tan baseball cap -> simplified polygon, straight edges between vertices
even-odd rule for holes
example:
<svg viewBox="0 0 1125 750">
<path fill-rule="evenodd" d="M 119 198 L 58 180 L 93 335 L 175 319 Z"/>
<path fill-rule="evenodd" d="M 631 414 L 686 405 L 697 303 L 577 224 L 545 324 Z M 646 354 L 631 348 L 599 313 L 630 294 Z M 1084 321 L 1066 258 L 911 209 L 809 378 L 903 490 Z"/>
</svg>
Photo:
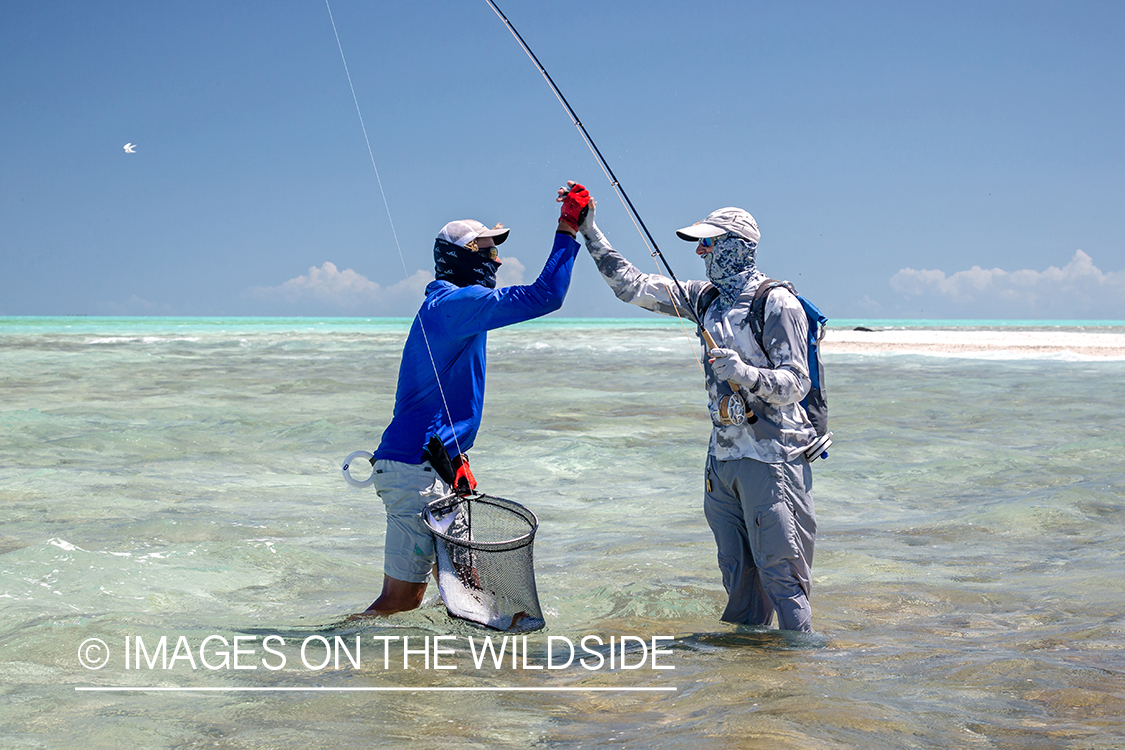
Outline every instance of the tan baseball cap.
<svg viewBox="0 0 1125 750">
<path fill-rule="evenodd" d="M 732 233 L 757 244 L 760 239 L 760 233 L 755 220 L 749 213 L 742 209 L 733 207 L 726 207 L 714 211 L 701 221 L 675 232 L 682 240 L 695 241 L 728 233 Z"/>
</svg>

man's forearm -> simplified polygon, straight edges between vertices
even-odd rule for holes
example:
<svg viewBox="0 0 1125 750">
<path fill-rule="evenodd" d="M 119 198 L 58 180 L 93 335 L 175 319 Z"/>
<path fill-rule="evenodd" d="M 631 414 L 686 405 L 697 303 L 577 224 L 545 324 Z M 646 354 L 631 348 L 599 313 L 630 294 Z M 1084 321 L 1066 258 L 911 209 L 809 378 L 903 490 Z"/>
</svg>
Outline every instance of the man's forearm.
<svg viewBox="0 0 1125 750">
<path fill-rule="evenodd" d="M 623 301 L 657 313 L 676 316 L 679 309 L 689 308 L 690 302 L 681 295 L 670 280 L 662 276 L 643 273 L 616 251 L 596 225 L 591 224 L 584 232 L 587 249 L 594 260 L 600 273 L 616 296 Z"/>
</svg>

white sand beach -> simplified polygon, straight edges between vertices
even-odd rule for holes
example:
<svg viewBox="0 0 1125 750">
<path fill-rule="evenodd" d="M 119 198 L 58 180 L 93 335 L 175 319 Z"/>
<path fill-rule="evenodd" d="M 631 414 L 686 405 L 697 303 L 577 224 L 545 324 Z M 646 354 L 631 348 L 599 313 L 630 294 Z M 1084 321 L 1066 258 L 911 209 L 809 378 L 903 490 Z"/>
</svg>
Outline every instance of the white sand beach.
<svg viewBox="0 0 1125 750">
<path fill-rule="evenodd" d="M 1023 330 L 960 330 L 904 329 L 862 330 L 829 328 L 823 343 L 824 353 L 895 353 L 949 356 L 1021 358 L 1086 358 L 1109 359 L 1125 358 L 1125 334 L 1108 332 Z"/>
</svg>

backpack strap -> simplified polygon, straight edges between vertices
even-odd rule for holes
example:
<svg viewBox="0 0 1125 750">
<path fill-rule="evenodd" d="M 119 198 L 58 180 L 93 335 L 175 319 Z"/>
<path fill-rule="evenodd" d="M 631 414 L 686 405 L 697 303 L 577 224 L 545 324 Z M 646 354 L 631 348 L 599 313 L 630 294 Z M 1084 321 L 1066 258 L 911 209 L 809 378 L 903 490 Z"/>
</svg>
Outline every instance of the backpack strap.
<svg viewBox="0 0 1125 750">
<path fill-rule="evenodd" d="M 774 364 L 763 341 L 765 309 L 768 296 L 775 288 L 782 287 L 786 289 L 796 297 L 797 291 L 790 282 L 771 279 L 767 278 L 760 283 L 754 295 L 751 305 L 749 319 L 752 332 L 763 353 L 772 368 Z"/>
<path fill-rule="evenodd" d="M 701 326 L 708 309 L 713 302 L 719 297 L 719 289 L 712 285 L 705 290 L 697 301 L 696 308 L 697 321 Z"/>
</svg>

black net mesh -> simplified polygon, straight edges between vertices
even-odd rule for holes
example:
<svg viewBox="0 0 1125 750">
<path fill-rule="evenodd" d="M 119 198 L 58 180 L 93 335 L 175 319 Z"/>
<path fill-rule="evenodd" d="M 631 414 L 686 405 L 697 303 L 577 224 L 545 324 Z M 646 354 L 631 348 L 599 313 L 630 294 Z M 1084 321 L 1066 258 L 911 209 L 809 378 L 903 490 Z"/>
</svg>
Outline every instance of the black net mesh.
<svg viewBox="0 0 1125 750">
<path fill-rule="evenodd" d="M 525 507 L 513 501 L 481 494 L 464 497 L 453 495 L 431 502 L 426 509 L 423 519 L 434 534 L 437 557 L 439 589 L 450 615 L 502 631 L 528 632 L 542 628 L 545 624 L 538 599 L 533 566 L 533 542 L 538 523 L 535 515 Z"/>
</svg>

